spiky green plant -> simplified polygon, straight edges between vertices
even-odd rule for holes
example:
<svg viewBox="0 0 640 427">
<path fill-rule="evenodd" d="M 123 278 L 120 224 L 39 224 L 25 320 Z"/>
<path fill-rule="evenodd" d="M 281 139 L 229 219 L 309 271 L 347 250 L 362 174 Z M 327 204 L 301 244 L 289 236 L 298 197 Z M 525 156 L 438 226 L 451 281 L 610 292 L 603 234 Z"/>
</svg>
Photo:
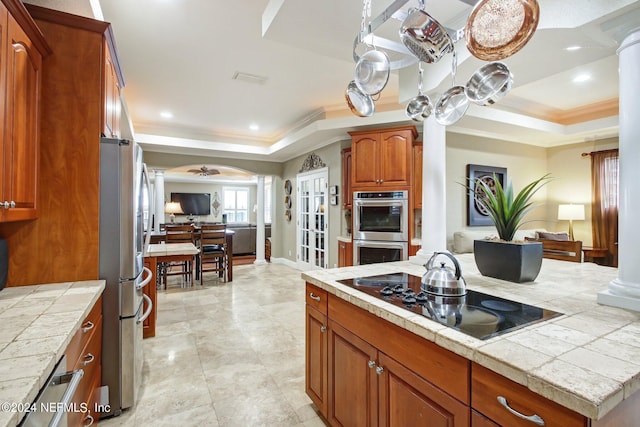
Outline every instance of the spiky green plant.
<svg viewBox="0 0 640 427">
<path fill-rule="evenodd" d="M 542 177 L 528 184 L 514 197 L 512 182 L 508 182 L 505 189 L 494 174 L 495 187 L 494 192 L 483 180 L 475 180 L 474 184 L 479 187 L 480 197 L 477 197 L 477 201 L 486 209 L 496 228 L 500 239 L 507 241 L 512 241 L 517 230 L 522 226 L 525 215 L 535 206 L 531 200 L 532 196 L 552 179 L 548 173 Z M 475 192 L 471 187 L 466 187 L 473 193 L 478 194 L 478 188 Z"/>
</svg>

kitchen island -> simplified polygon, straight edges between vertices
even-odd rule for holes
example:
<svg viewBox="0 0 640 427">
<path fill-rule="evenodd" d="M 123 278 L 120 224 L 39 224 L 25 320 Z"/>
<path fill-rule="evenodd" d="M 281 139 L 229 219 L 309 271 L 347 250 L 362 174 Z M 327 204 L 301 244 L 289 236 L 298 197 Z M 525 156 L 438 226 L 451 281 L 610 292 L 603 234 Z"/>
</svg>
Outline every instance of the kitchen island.
<svg viewBox="0 0 640 427">
<path fill-rule="evenodd" d="M 326 390 L 325 402 L 312 398 L 330 422 L 340 404 L 331 398 L 341 392 L 332 381 L 331 372 L 336 366 L 334 348 L 349 337 L 354 337 L 348 344 L 365 344 L 379 351 L 367 363 L 384 373 L 381 361 L 403 357 L 406 364 L 417 367 L 401 378 L 411 385 L 440 370 L 445 376 L 424 381 L 452 401 L 454 409 L 461 404 L 471 412 L 462 410 L 462 421 L 451 425 L 520 425 L 535 425 L 519 418 L 495 420 L 495 414 L 503 409 L 493 395 L 487 405 L 496 406 L 485 410 L 483 398 L 496 390 L 486 380 L 496 381 L 530 401 L 540 398 L 545 403 L 557 406 L 557 414 L 568 409 L 568 418 L 583 426 L 640 426 L 640 313 L 596 304 L 596 295 L 617 277 L 617 270 L 590 263 L 572 263 L 544 258 L 542 270 L 534 283 L 518 284 L 482 276 L 478 273 L 472 254 L 455 255 L 460 264 L 468 289 L 562 313 L 562 315 L 484 340 L 477 339 L 445 325 L 338 282 L 340 280 L 401 272 L 422 276 L 425 267 L 407 262 L 388 263 L 304 272 L 301 277 L 307 282 L 307 364 L 323 346 L 313 344 L 315 324 L 331 337 L 324 346 L 328 361 L 325 367 L 317 372 L 330 378 L 314 388 Z M 388 356 L 385 352 L 397 352 L 393 343 L 416 342 L 413 353 Z M 413 360 L 423 359 L 422 364 L 435 363 L 421 376 L 415 374 L 420 365 Z M 388 409 L 367 419 L 380 418 L 380 426 L 388 422 Z M 563 425 L 556 414 L 545 425 Z M 307 389 L 309 393 L 310 369 L 307 365 Z M 326 295 L 323 307 L 314 306 Z M 377 399 L 389 399 L 381 390 Z M 361 324 L 374 324 L 368 329 Z M 332 325 L 340 334 L 333 333 Z"/>
<path fill-rule="evenodd" d="M 105 286 L 104 280 L 59 283 L 5 288 L 0 293 L 0 427 L 16 426 L 24 416 L 28 405 L 32 403 L 52 372 L 56 364 L 73 345 L 75 337 L 94 306 L 99 301 Z M 85 383 L 91 376 L 85 372 Z"/>
</svg>

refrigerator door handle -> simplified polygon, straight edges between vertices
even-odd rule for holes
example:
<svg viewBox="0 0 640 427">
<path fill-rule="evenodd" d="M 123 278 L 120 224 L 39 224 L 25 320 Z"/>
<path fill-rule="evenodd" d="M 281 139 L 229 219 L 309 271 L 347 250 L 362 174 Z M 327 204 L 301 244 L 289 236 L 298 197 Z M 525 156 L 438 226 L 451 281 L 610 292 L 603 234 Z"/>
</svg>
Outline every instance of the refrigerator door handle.
<svg viewBox="0 0 640 427">
<path fill-rule="evenodd" d="M 141 317 L 139 317 L 136 321 L 137 324 L 141 323 L 148 318 L 151 313 L 153 307 L 153 303 L 150 297 L 149 297 L 145 294 L 143 294 L 143 299 L 147 301 L 148 306 L 147 308 Z"/>
<path fill-rule="evenodd" d="M 143 162 L 143 175 L 145 180 L 148 198 L 150 206 L 149 207 L 149 213 L 147 221 L 146 229 L 146 233 L 145 240 L 143 248 L 143 254 L 147 254 L 149 247 L 152 228 L 152 214 L 155 210 L 155 201 L 151 192 L 151 186 L 150 179 L 146 164 Z"/>
<path fill-rule="evenodd" d="M 149 268 L 145 267 L 143 267 L 143 272 L 146 272 L 148 275 L 143 281 L 136 285 L 136 290 L 141 290 L 146 286 L 148 285 L 151 280 L 153 276 L 153 274 Z"/>
</svg>

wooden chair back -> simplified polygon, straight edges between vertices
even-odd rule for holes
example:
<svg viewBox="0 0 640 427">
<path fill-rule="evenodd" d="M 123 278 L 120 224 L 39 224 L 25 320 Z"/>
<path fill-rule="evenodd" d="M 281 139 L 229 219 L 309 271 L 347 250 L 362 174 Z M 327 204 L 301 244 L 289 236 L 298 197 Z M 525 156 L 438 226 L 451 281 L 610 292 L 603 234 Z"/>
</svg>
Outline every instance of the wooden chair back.
<svg viewBox="0 0 640 427">
<path fill-rule="evenodd" d="M 194 229 L 192 225 L 172 224 L 166 224 L 165 229 L 166 236 L 164 241 L 167 243 L 194 243 Z"/>
</svg>

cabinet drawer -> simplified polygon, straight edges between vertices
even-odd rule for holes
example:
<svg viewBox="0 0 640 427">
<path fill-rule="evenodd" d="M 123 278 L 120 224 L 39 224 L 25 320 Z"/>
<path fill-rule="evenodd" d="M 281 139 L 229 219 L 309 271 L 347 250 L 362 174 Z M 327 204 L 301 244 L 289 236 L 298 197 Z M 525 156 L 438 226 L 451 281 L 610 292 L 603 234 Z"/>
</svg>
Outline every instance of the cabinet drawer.
<svg viewBox="0 0 640 427">
<path fill-rule="evenodd" d="M 306 303 L 322 313 L 326 315 L 327 313 L 327 292 L 320 288 L 311 284 L 307 283 L 306 286 Z"/>
<path fill-rule="evenodd" d="M 82 323 L 81 327 L 74 335 L 66 350 L 67 362 L 67 370 L 73 370 L 77 360 L 80 356 L 82 351 L 95 332 L 102 327 L 97 325 L 101 318 L 102 310 L 102 297 L 100 297 L 89 314 Z"/>
<path fill-rule="evenodd" d="M 101 344 L 102 336 L 101 331 L 102 323 L 100 317 L 96 326 L 97 330 L 93 335 L 81 353 L 73 368 L 74 370 L 83 369 L 84 373 L 83 377 L 80 382 L 74 396 L 76 401 L 87 403 L 92 394 L 91 388 L 95 383 L 96 379 L 100 380 L 101 370 Z"/>
<path fill-rule="evenodd" d="M 511 409 L 527 417 L 539 417 L 543 420 L 546 427 L 584 427 L 588 424 L 586 418 L 581 415 L 543 397 L 516 383 L 475 363 L 472 366 L 472 394 L 471 399 L 473 408 L 500 425 L 516 427 L 533 427 L 537 425 L 533 422 L 516 415 L 498 401 L 501 396 Z"/>
</svg>

